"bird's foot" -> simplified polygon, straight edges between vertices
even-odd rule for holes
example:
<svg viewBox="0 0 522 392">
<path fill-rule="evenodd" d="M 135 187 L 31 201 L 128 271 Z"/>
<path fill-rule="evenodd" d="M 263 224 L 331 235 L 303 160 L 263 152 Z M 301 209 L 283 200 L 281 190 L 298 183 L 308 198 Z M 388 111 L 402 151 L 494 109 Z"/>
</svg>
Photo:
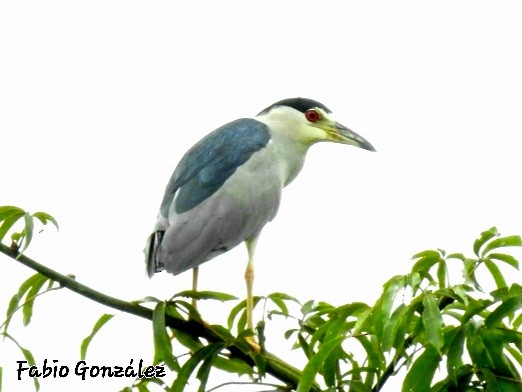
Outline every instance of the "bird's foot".
<svg viewBox="0 0 522 392">
<path fill-rule="evenodd" d="M 255 353 L 260 353 L 261 351 L 261 347 L 259 343 L 258 343 L 253 335 L 249 336 L 246 336 L 245 339 L 248 344 Z"/>
</svg>

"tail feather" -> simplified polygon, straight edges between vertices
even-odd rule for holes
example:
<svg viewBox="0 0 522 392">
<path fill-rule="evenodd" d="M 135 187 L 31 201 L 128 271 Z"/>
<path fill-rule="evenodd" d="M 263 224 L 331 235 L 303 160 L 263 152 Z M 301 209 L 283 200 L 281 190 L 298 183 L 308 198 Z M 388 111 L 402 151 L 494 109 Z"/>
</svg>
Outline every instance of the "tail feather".
<svg viewBox="0 0 522 392">
<path fill-rule="evenodd" d="M 148 239 L 147 244 L 145 251 L 147 273 L 149 278 L 153 276 L 157 272 L 163 271 L 163 264 L 160 260 L 160 252 L 159 252 L 164 233 L 164 231 L 157 231 L 152 233 Z"/>
</svg>

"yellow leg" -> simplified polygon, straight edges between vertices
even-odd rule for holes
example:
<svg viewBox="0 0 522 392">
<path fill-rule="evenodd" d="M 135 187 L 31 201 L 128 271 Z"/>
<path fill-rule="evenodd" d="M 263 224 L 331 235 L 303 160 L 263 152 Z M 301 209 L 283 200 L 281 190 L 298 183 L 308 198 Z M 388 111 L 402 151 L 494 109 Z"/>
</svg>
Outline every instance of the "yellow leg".
<svg viewBox="0 0 522 392">
<path fill-rule="evenodd" d="M 254 305 L 253 300 L 253 292 L 254 270 L 254 262 L 253 257 L 258 238 L 259 237 L 254 238 L 246 241 L 246 244 L 248 252 L 248 262 L 247 267 L 245 273 L 245 278 L 247 289 L 247 301 L 246 305 L 247 319 L 247 328 L 253 331 L 253 319 L 252 314 Z"/>
<path fill-rule="evenodd" d="M 192 289 L 194 292 L 197 291 L 198 279 L 199 271 L 199 267 L 195 267 L 194 269 L 193 267 L 193 272 Z M 192 301 L 192 305 L 196 310 L 197 308 L 197 299 L 193 298 Z"/>
</svg>

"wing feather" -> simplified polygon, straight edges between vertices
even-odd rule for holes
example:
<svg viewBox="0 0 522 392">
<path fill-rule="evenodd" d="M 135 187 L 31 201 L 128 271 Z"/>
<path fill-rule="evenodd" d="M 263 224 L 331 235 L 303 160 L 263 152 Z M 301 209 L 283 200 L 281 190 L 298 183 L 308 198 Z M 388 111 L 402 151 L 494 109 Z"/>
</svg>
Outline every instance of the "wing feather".
<svg viewBox="0 0 522 392">
<path fill-rule="evenodd" d="M 245 213 L 226 196 L 221 196 L 210 204 L 208 199 L 214 195 L 225 181 L 256 152 L 266 146 L 271 138 L 266 125 L 254 119 L 239 119 L 223 126 L 204 137 L 184 155 L 172 175 L 165 191 L 154 233 L 150 236 L 145 250 L 148 276 L 164 269 L 175 274 L 195 266 L 237 245 L 246 233 L 255 232 L 258 228 L 248 228 L 241 220 L 245 219 Z M 279 202 L 279 189 L 275 193 L 272 207 L 266 213 L 271 217 L 264 219 L 262 225 L 276 213 Z M 183 215 L 182 222 L 177 219 Z"/>
<path fill-rule="evenodd" d="M 193 208 L 210 196 L 234 173 L 236 169 L 247 161 L 253 153 L 266 146 L 270 138 L 267 126 L 259 121 L 252 119 L 240 119 L 222 126 L 202 139 L 187 152 L 180 161 L 167 186 L 160 210 L 162 216 L 167 217 L 172 203 L 175 202 L 175 211 L 179 214 L 187 211 Z M 177 196 L 173 198 L 177 191 Z"/>
</svg>

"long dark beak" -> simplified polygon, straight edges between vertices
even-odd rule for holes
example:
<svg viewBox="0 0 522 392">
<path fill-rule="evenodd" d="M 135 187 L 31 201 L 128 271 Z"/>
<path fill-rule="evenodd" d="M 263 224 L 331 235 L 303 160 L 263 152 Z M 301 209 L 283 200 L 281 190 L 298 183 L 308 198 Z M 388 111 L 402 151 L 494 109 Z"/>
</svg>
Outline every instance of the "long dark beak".
<svg viewBox="0 0 522 392">
<path fill-rule="evenodd" d="M 374 147 L 368 141 L 358 134 L 347 127 L 337 122 L 335 124 L 335 128 L 333 136 L 334 141 L 345 144 L 353 145 L 357 147 L 365 149 L 371 151 L 376 151 Z"/>
</svg>

